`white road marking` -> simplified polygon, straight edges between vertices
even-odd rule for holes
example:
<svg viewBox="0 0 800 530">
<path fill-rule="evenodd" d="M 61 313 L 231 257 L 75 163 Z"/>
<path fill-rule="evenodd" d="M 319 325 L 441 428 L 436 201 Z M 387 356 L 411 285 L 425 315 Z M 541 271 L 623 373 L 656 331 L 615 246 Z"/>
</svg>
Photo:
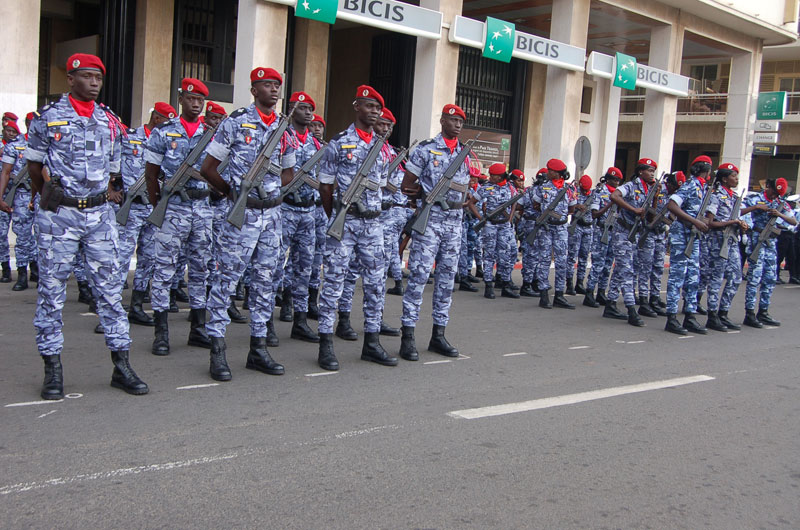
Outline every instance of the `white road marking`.
<svg viewBox="0 0 800 530">
<path fill-rule="evenodd" d="M 457 360 L 461 360 L 472 359 L 470 358 L 472 357 L 461 354 L 458 354 L 460 355 L 455 359 Z"/>
<path fill-rule="evenodd" d="M 42 414 L 37 417 L 37 419 L 40 419 L 50 415 L 56 412 L 58 410 L 53 410 L 47 413 L 43 414 Z"/>
<path fill-rule="evenodd" d="M 570 347 L 567 349 L 571 350 L 588 349 L 589 347 L 590 346 L 582 345 L 580 346 L 576 346 Z"/>
<path fill-rule="evenodd" d="M 733 334 L 737 334 L 742 332 L 739 330 L 728 330 L 728 332 L 726 333 Z"/>
<path fill-rule="evenodd" d="M 699 382 L 714 380 L 716 378 L 705 375 L 692 376 L 672 379 L 617 387 L 553 397 L 499 405 L 454 411 L 448 412 L 449 416 L 466 419 L 474 419 L 523 412 L 579 403 L 589 401 L 628 394 L 674 387 Z"/>
<path fill-rule="evenodd" d="M 334 375 L 338 373 L 338 371 L 324 371 L 326 372 L 312 373 L 305 374 L 306 377 L 313 377 L 330 375 Z"/>
<path fill-rule="evenodd" d="M 89 312 L 85 312 L 87 313 L 80 313 L 80 316 L 88 317 L 89 316 L 97 316 L 97 314 L 95 313 Z"/>
<path fill-rule="evenodd" d="M 390 429 L 395 429 L 399 427 L 395 425 L 384 425 L 370 428 L 344 432 L 333 436 L 337 439 L 341 439 L 379 432 L 383 430 Z"/>
<path fill-rule="evenodd" d="M 5 405 L 5 408 L 16 407 L 28 406 L 32 405 L 53 404 L 63 402 L 63 399 L 59 400 L 49 400 L 35 401 L 27 402 L 13 403 Z"/>
<path fill-rule="evenodd" d="M 691 335 L 687 335 L 685 336 L 679 336 L 678 339 L 686 339 L 693 338 L 695 337 Z"/>
<path fill-rule="evenodd" d="M 70 393 L 65 395 L 65 397 L 69 399 L 73 399 L 82 398 L 83 396 L 83 394 L 79 393 Z"/>
<path fill-rule="evenodd" d="M 527 352 L 514 352 L 516 353 L 512 353 L 504 354 L 503 357 L 509 357 L 518 356 L 527 355 Z"/>
<path fill-rule="evenodd" d="M 643 340 L 638 340 L 636 341 L 628 341 L 627 344 L 637 344 L 643 343 L 647 342 Z"/>
<path fill-rule="evenodd" d="M 440 360 L 436 361 L 432 361 L 422 363 L 425 365 L 432 365 L 439 364 L 450 363 L 453 361 L 449 360 Z"/>
<path fill-rule="evenodd" d="M 178 387 L 176 387 L 176 390 L 181 390 L 196 389 L 212 387 L 219 386 L 219 383 L 208 383 L 206 384 L 202 384 L 190 385 Z"/>
</svg>

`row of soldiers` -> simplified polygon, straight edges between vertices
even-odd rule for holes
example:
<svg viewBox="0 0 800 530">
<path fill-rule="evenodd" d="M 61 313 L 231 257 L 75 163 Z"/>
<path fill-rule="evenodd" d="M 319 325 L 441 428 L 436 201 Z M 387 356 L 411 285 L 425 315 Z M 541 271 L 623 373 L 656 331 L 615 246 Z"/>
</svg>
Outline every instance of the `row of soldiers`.
<svg viewBox="0 0 800 530">
<path fill-rule="evenodd" d="M 201 120 L 209 92 L 200 79 L 183 79 L 179 95 L 180 113 L 163 103 L 156 104 L 149 123 L 135 130 L 125 128 L 111 110 L 96 102 L 106 73 L 101 59 L 77 53 L 66 62 L 70 93 L 33 114 L 23 153 L 0 178 L 0 192 L 26 168 L 35 200 L 0 207 L 12 213 L 29 206 L 36 213 L 39 296 L 34 321 L 38 349 L 46 365 L 41 397 L 59 400 L 63 395 L 61 314 L 67 278 L 82 262 L 114 365 L 111 384 L 132 394 L 148 393 L 148 387 L 130 366 L 130 322 L 154 326 L 153 355 L 169 355 L 169 299 L 187 266 L 191 326 L 188 344 L 210 349 L 209 374 L 220 382 L 233 378 L 227 360 L 226 329 L 238 312 L 232 302 L 240 282 L 246 286 L 250 317 L 250 344 L 245 367 L 278 376 L 286 371 L 267 350 L 278 345 L 273 323 L 276 290 L 283 284 L 282 309 L 292 308 L 292 338 L 319 344 L 318 365 L 327 371 L 340 369 L 332 340 L 338 311 L 337 336 L 355 341 L 345 299 L 360 275 L 364 291 L 364 337 L 361 359 L 392 367 L 399 361 L 381 346 L 379 334 L 401 334 L 399 358 L 418 361 L 415 333 L 425 285 L 433 274 L 433 326 L 428 350 L 453 358 L 460 354 L 445 336 L 455 277 L 460 266 L 465 206 L 477 221 L 485 221 L 483 275 L 490 293 L 495 262 L 504 293 L 514 293 L 506 257 L 509 246 L 507 225 L 519 202 L 523 214 L 525 289 L 541 296 L 540 306 L 571 307 L 565 298 L 568 217 L 571 213 L 588 220 L 610 212 L 600 201 L 582 199 L 569 185 L 565 163 L 555 158 L 547 163 L 547 180 L 513 197 L 508 196 L 505 168 L 490 167 L 491 186 L 470 189 L 471 142 L 458 141 L 467 115 L 453 103 L 442 108 L 440 134 L 400 153 L 385 142 L 396 121 L 380 94 L 369 85 L 358 86 L 353 103 L 354 123 L 325 144 L 313 131 L 315 104 L 309 93 L 295 92 L 289 99 L 289 115 L 280 117 L 276 109 L 284 79 L 275 69 L 260 67 L 250 72 L 252 104 L 216 120 Z M 630 275 L 631 243 L 625 247 L 626 223 L 650 226 L 660 212 L 650 211 L 655 163 L 648 160 L 637 167 L 635 179 L 616 190 L 607 187 L 620 216 L 613 228 L 614 269 L 605 310 L 612 314 L 619 291 L 623 293 L 630 323 L 635 323 Z M 709 225 L 692 210 L 703 194 L 694 181 L 710 172 L 710 159 L 666 203 L 678 220 L 705 232 Z M 687 331 L 675 322 L 677 293 L 686 286 L 688 320 L 693 320 L 692 270 L 675 257 L 670 273 L 667 329 Z M 382 320 L 388 274 L 397 282 L 392 292 L 403 295 L 402 329 L 392 329 Z M 122 291 L 135 248 L 138 257 L 129 314 L 122 307 Z M 408 286 L 402 288 L 401 232 L 410 235 Z M 318 334 L 309 328 L 307 318 L 317 293 L 320 270 L 324 271 L 317 312 Z M 551 256 L 556 260 L 555 296 L 550 302 L 548 273 Z M 153 318 L 142 311 L 149 280 Z M 691 237 L 684 231 L 671 229 L 671 237 Z M 671 242 L 672 252 L 680 248 L 680 239 Z M 322 255 L 322 267 L 313 260 Z"/>
</svg>

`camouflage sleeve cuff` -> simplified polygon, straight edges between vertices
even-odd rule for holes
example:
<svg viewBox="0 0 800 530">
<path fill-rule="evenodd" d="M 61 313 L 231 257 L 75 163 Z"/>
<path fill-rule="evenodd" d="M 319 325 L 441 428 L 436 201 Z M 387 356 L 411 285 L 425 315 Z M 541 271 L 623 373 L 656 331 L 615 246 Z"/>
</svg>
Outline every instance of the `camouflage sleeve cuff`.
<svg viewBox="0 0 800 530">
<path fill-rule="evenodd" d="M 46 153 L 36 150 L 30 147 L 28 147 L 26 151 L 25 156 L 26 161 L 39 162 L 43 162 L 46 156 Z"/>
<path fill-rule="evenodd" d="M 718 210 L 718 206 L 714 204 L 709 204 L 706 209 L 706 213 L 710 213 L 715 216 L 716 216 Z"/>
<path fill-rule="evenodd" d="M 119 173 L 120 171 L 120 162 L 118 161 L 112 161 L 109 166 L 110 172 L 113 173 Z"/>
<path fill-rule="evenodd" d="M 208 155 L 209 155 L 220 161 L 224 161 L 229 154 L 230 150 L 215 140 L 213 140 L 206 149 Z"/>
<path fill-rule="evenodd" d="M 144 155 L 144 161 L 152 164 L 160 166 L 164 158 L 164 155 L 156 153 L 149 149 L 146 149 Z"/>
<path fill-rule="evenodd" d="M 320 172 L 319 177 L 319 182 L 323 184 L 334 184 L 335 180 L 335 175 L 331 175 L 326 173 Z"/>
<path fill-rule="evenodd" d="M 679 206 L 681 206 L 684 201 L 682 197 L 677 194 L 672 194 L 674 195 L 670 196 L 670 200 L 674 202 Z"/>
<path fill-rule="evenodd" d="M 14 164 L 16 163 L 16 157 L 9 155 L 8 155 L 4 153 L 2 157 L 2 161 L 3 163 Z"/>
<path fill-rule="evenodd" d="M 405 163 L 405 169 L 411 173 L 418 177 L 422 172 L 422 168 L 413 163 L 409 160 Z"/>
<path fill-rule="evenodd" d="M 282 157 L 281 164 L 282 169 L 294 168 L 296 164 L 296 156 L 294 152 L 286 154 Z"/>
</svg>

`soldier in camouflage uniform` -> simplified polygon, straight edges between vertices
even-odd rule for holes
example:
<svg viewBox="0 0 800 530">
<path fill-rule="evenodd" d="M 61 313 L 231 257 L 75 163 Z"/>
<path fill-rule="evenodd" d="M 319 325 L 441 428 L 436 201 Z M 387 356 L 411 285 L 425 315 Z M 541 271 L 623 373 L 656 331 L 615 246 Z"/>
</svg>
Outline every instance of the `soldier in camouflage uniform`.
<svg viewBox="0 0 800 530">
<path fill-rule="evenodd" d="M 527 236 L 533 229 L 540 212 L 534 208 L 533 197 L 537 187 L 541 186 L 547 178 L 547 168 L 542 168 L 537 171 L 533 184 L 523 191 L 524 197 L 518 202 L 521 215 L 517 228 L 521 242 L 522 258 L 522 271 L 523 283 L 519 295 L 526 297 L 539 297 L 538 283 L 539 247 L 539 237 L 532 243 L 527 242 Z"/>
<path fill-rule="evenodd" d="M 10 260 L 10 249 L 8 235 L 11 222 L 11 213 L 4 210 L 0 212 L 0 262 L 2 262 L 2 276 L 0 276 L 0 283 L 11 283 Z M 2 146 L 0 146 L 0 155 L 5 156 L 5 146 L 10 143 L 14 142 L 19 134 L 19 130 L 15 119 L 10 119 L 9 113 L 4 113 L 2 125 Z M 5 194 L 0 198 L 5 199 Z"/>
<path fill-rule="evenodd" d="M 470 210 L 466 209 L 462 218 L 461 246 L 459 255 L 458 272 L 454 281 L 459 284 L 459 291 L 476 292 L 479 290 L 471 284 L 479 282 L 477 277 L 473 276 L 471 272 L 473 262 L 476 262 L 476 242 L 478 237 L 474 229 L 477 220 Z M 468 195 L 477 191 L 478 187 L 478 182 L 481 175 L 479 167 L 472 165 L 470 168 L 470 182 Z"/>
<path fill-rule="evenodd" d="M 606 304 L 605 292 L 610 277 L 614 256 L 610 229 L 608 235 L 608 241 L 604 243 L 601 238 L 605 230 L 605 222 L 612 208 L 616 208 L 610 198 L 612 194 L 623 181 L 622 171 L 615 167 L 609 167 L 601 180 L 605 184 L 596 196 L 590 207 L 595 224 L 593 238 L 592 263 L 586 286 L 586 292 L 583 302 L 584 306 L 595 308 Z M 595 288 L 597 288 L 597 296 L 595 299 Z"/>
<path fill-rule="evenodd" d="M 247 357 L 246 368 L 273 375 L 281 375 L 286 371 L 282 365 L 273 360 L 268 350 L 268 324 L 271 320 L 274 305 L 273 274 L 279 264 L 282 231 L 280 201 L 280 187 L 289 183 L 293 177 L 296 160 L 296 146 L 294 135 L 287 129 L 269 156 L 268 171 L 264 174 L 260 186 L 255 187 L 248 196 L 244 222 L 240 229 L 226 222 L 219 237 L 218 271 L 217 280 L 211 287 L 207 305 L 210 315 L 208 328 L 211 339 L 210 375 L 214 380 L 225 381 L 232 379 L 226 358 L 225 332 L 229 321 L 227 310 L 237 284 L 248 264 L 253 263 L 250 297 L 250 347 Z M 277 71 L 271 68 L 257 67 L 251 73 L 251 92 L 254 96 L 254 103 L 233 113 L 223 121 L 207 151 L 208 155 L 201 172 L 214 187 L 228 195 L 232 192 L 238 194 L 244 177 L 257 161 L 259 153 L 281 124 L 275 111 L 283 79 Z M 228 157 L 229 163 L 222 177 L 218 172 L 219 164 Z"/>
<path fill-rule="evenodd" d="M 594 221 L 590 208 L 591 204 L 587 204 L 586 210 L 581 214 L 573 234 L 569 236 L 569 251 L 567 265 L 567 294 L 573 295 L 578 294 L 585 294 L 584 281 L 586 274 L 587 262 L 592 248 L 594 228 Z M 577 200 L 582 203 L 589 199 L 592 189 L 592 180 L 587 174 L 580 177 L 577 191 L 578 195 Z M 572 273 L 577 260 L 577 278 L 574 287 Z"/>
<path fill-rule="evenodd" d="M 325 247 L 326 235 L 325 231 L 327 226 L 328 218 L 322 205 L 321 199 L 318 195 L 315 205 L 315 244 L 314 257 L 312 263 L 312 271 L 309 282 L 309 295 L 308 318 L 314 320 L 318 319 L 319 313 L 318 303 L 317 303 L 321 281 L 322 271 L 322 264 Z M 309 129 L 313 136 L 319 141 L 323 141 L 324 136 L 325 120 L 318 115 L 314 114 L 314 118 L 309 125 Z"/>
<path fill-rule="evenodd" d="M 146 394 L 149 389 L 129 365 L 129 326 L 121 301 L 121 284 L 114 276 L 117 257 L 118 239 L 112 207 L 107 203 L 110 175 L 120 171 L 120 137 L 126 131 L 114 114 L 95 102 L 103 83 L 105 68 L 98 57 L 76 53 L 67 60 L 67 79 L 71 92 L 40 111 L 41 115 L 32 121 L 26 156 L 34 192 L 43 192 L 37 222 L 39 226 L 38 242 L 40 275 L 38 287 L 39 295 L 34 321 L 38 349 L 45 361 L 45 377 L 41 393 L 42 399 L 62 399 L 64 394 L 60 355 L 63 347 L 62 314 L 67 281 L 80 242 L 84 245 L 88 278 L 98 297 L 97 307 L 114 366 L 111 385 L 132 394 Z M 46 161 L 50 178 L 44 183 L 42 171 Z"/>
</svg>

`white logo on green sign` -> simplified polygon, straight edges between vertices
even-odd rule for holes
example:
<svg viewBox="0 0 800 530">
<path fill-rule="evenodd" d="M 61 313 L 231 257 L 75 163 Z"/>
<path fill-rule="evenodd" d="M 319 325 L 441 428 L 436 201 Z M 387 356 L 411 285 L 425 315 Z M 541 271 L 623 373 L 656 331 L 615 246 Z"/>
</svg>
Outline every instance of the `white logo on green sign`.
<svg viewBox="0 0 800 530">
<path fill-rule="evenodd" d="M 757 115 L 757 119 L 762 120 L 777 120 L 784 119 L 786 106 L 786 92 L 766 92 L 758 94 Z"/>
<path fill-rule="evenodd" d="M 295 8 L 295 15 L 300 17 L 327 23 L 332 24 L 336 21 L 336 17 L 338 8 L 338 0 L 303 0 L 302 2 L 298 2 Z"/>
<path fill-rule="evenodd" d="M 487 17 L 484 27 L 484 40 L 483 57 L 489 58 L 508 63 L 511 60 L 514 47 L 515 31 L 515 24 L 491 17 Z"/>
<path fill-rule="evenodd" d="M 637 76 L 637 63 L 635 58 L 631 56 L 617 52 L 616 55 L 616 71 L 613 83 L 614 86 L 631 90 L 635 89 Z"/>
</svg>

